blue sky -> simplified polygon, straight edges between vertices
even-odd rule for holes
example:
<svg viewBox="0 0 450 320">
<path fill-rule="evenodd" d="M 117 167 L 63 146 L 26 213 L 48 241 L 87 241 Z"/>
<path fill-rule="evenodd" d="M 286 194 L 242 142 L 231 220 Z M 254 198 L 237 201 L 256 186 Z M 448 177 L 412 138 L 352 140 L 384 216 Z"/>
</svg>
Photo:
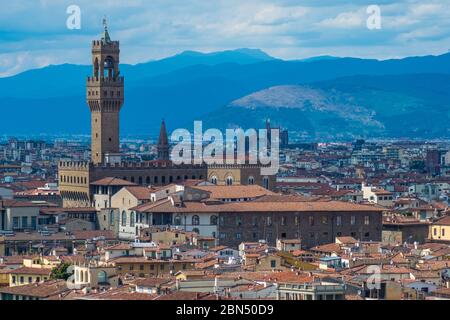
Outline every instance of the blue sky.
<svg viewBox="0 0 450 320">
<path fill-rule="evenodd" d="M 64 63 L 89 64 L 89 43 L 102 32 L 102 18 L 106 15 L 109 21 L 111 37 L 122 42 L 122 62 L 132 64 L 165 57 L 187 50 L 207 52 L 246 47 L 261 49 L 274 56 L 285 59 L 298 59 L 321 55 L 348 56 L 383 59 L 409 56 L 446 53 L 450 48 L 450 0 L 432 0 L 428 1 L 410 0 L 391 1 L 387 0 L 357 1 L 325 0 L 135 0 L 0 0 L 0 77 L 10 76 L 29 69 Z M 381 8 L 382 26 L 381 30 L 369 30 L 366 25 L 368 15 L 366 11 L 369 5 L 377 5 Z M 67 15 L 66 10 L 69 5 L 78 5 L 81 10 L 81 30 L 69 30 L 66 26 Z"/>
</svg>

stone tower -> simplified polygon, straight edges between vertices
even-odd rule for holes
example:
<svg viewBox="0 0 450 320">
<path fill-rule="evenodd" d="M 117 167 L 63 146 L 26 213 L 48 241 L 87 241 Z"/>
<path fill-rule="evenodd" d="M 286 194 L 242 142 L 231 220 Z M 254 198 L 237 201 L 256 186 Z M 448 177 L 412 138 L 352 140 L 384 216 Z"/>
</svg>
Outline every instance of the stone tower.
<svg viewBox="0 0 450 320">
<path fill-rule="evenodd" d="M 158 160 L 168 160 L 170 159 L 169 154 L 169 145 L 166 127 L 165 122 L 166 121 L 162 120 L 160 131 L 160 133 L 157 146 Z"/>
<path fill-rule="evenodd" d="M 119 116 L 121 108 L 124 102 L 124 78 L 120 77 L 119 64 L 120 51 L 119 46 L 119 41 L 111 41 L 108 31 L 106 20 L 104 20 L 104 32 L 101 40 L 94 40 L 92 43 L 92 57 L 93 71 L 92 76 L 87 78 L 87 102 L 90 108 L 91 114 L 91 142 L 92 162 L 96 164 L 120 162 L 119 121 Z"/>
</svg>

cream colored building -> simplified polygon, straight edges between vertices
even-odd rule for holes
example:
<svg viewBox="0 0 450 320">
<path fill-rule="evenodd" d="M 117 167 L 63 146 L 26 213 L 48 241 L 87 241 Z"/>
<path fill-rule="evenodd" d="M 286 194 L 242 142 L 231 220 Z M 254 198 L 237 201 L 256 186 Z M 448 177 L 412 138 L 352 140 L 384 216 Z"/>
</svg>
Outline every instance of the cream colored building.
<svg viewBox="0 0 450 320">
<path fill-rule="evenodd" d="M 433 241 L 444 242 L 449 242 L 450 244 L 450 216 L 446 216 L 430 225 L 430 230 L 429 239 Z"/>
</svg>

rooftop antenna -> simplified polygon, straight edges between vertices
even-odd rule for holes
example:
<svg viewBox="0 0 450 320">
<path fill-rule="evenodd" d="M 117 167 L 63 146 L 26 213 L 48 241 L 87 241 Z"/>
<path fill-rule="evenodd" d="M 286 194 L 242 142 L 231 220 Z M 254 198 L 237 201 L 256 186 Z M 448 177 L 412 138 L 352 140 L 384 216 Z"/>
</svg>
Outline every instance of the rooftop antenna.
<svg viewBox="0 0 450 320">
<path fill-rule="evenodd" d="M 111 41 L 108 31 L 108 27 L 106 14 L 103 19 L 103 23 L 104 29 L 103 39 L 105 43 L 110 43 Z"/>
<path fill-rule="evenodd" d="M 108 28 L 107 23 L 107 19 L 106 14 L 103 19 L 103 25 L 106 32 Z"/>
</svg>

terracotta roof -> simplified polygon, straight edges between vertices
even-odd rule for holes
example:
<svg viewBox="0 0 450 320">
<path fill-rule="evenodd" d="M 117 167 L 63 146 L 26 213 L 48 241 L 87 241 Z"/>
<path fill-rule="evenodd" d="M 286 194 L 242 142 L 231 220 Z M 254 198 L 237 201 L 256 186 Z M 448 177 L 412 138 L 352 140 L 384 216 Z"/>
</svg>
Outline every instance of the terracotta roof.
<svg viewBox="0 0 450 320">
<path fill-rule="evenodd" d="M 0 293 L 7 294 L 21 295 L 42 298 L 46 298 L 68 291 L 67 285 L 65 280 L 51 280 L 53 281 L 48 281 L 41 283 L 30 284 L 21 286 L 10 287 L 0 288 Z"/>
<path fill-rule="evenodd" d="M 143 212 L 167 212 L 171 213 L 196 212 L 257 212 L 338 212 L 342 211 L 359 212 L 382 212 L 383 209 L 368 205 L 364 205 L 338 201 L 288 202 L 258 202 L 254 201 L 244 202 L 219 203 L 197 202 L 185 202 L 180 206 L 173 206 L 170 200 L 166 199 L 157 202 L 136 207 L 132 210 Z"/>
<path fill-rule="evenodd" d="M 49 276 L 51 273 L 51 269 L 43 268 L 36 268 L 24 267 L 20 267 L 22 268 L 15 269 L 10 272 L 12 274 L 17 274 L 36 275 L 40 275 Z"/>
<path fill-rule="evenodd" d="M 0 207 L 43 207 L 47 206 L 47 207 L 51 206 L 55 206 L 54 204 L 50 204 L 45 202 L 39 202 L 23 201 L 11 199 L 2 199 L 4 200 L 0 200 Z"/>
<path fill-rule="evenodd" d="M 90 183 L 91 185 L 102 186 L 129 186 L 136 185 L 136 184 L 125 180 L 113 177 L 107 177 Z"/>
<path fill-rule="evenodd" d="M 74 238 L 77 239 L 89 239 L 101 237 L 105 237 L 106 239 L 111 240 L 116 239 L 116 236 L 113 231 L 105 230 L 87 230 L 83 231 L 73 231 L 72 233 Z"/>
<path fill-rule="evenodd" d="M 175 292 L 157 297 L 156 300 L 218 300 L 218 297 L 214 294 L 209 293 L 187 292 L 182 291 L 179 291 Z M 228 298 L 220 297 L 223 300 Z"/>
<path fill-rule="evenodd" d="M 358 241 L 354 238 L 350 236 L 345 236 L 341 237 L 336 237 L 336 241 L 337 239 L 340 243 L 345 244 L 356 244 Z"/>
<path fill-rule="evenodd" d="M 340 252 L 341 250 L 340 244 L 334 243 L 328 243 L 330 244 L 326 244 L 318 246 L 311 248 L 311 251 L 323 252 L 330 253 L 336 252 Z"/>
<path fill-rule="evenodd" d="M 105 251 L 122 250 L 131 250 L 132 248 L 131 244 L 127 243 L 121 243 L 107 247 L 104 248 Z"/>
<path fill-rule="evenodd" d="M 135 256 L 125 256 L 123 257 L 119 257 L 111 259 L 111 261 L 117 264 L 139 264 L 160 263 L 191 263 L 195 262 L 198 260 L 191 259 L 169 260 L 147 259 L 146 257 L 140 256 L 139 257 Z"/>
<path fill-rule="evenodd" d="M 450 216 L 446 216 L 437 221 L 432 224 L 439 225 L 444 225 L 449 226 L 450 224 Z"/>
<path fill-rule="evenodd" d="M 143 279 L 138 279 L 134 281 L 134 283 L 136 286 L 145 287 L 158 287 L 164 284 L 167 284 L 174 280 L 167 278 L 141 278 Z"/>
<path fill-rule="evenodd" d="M 125 189 L 127 190 L 135 197 L 139 200 L 150 200 L 150 194 L 155 191 L 155 189 L 147 187 L 141 186 L 126 186 Z"/>
<path fill-rule="evenodd" d="M 314 278 L 306 273 L 299 272 L 295 272 L 288 270 L 289 271 L 273 272 L 269 271 L 265 272 L 235 272 L 227 273 L 225 277 L 230 277 L 241 278 L 254 281 L 279 282 L 294 283 L 309 283 L 314 282 Z"/>
<path fill-rule="evenodd" d="M 95 213 L 97 212 L 95 208 L 90 207 L 84 208 L 67 208 L 56 207 L 52 208 L 44 208 L 40 209 L 40 213 L 43 214 L 49 215 L 53 214 L 68 213 Z"/>
<path fill-rule="evenodd" d="M 89 294 L 84 296 L 78 297 L 78 299 L 83 300 L 140 300 L 138 301 L 145 300 L 154 300 L 159 296 L 156 294 L 140 293 L 129 290 L 131 289 L 127 286 L 122 286 L 124 287 L 114 288 L 106 291 L 94 293 Z"/>
<path fill-rule="evenodd" d="M 210 197 L 214 199 L 231 199 L 250 198 L 254 198 L 266 195 L 274 195 L 274 193 L 260 186 L 256 185 L 234 185 L 230 186 L 196 186 L 192 188 L 199 189 L 211 193 Z"/>
</svg>

